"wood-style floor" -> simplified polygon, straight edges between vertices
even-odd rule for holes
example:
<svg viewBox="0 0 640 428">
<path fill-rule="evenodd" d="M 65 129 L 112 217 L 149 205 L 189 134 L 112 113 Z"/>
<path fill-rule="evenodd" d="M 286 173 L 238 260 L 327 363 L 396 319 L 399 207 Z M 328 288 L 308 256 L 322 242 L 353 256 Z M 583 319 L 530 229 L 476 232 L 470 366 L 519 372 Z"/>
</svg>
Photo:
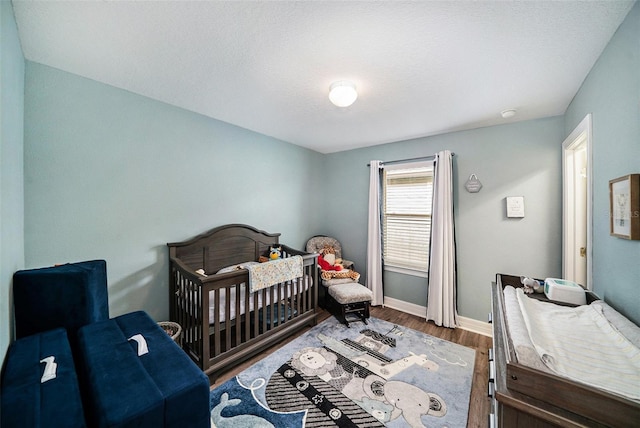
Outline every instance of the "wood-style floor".
<svg viewBox="0 0 640 428">
<path fill-rule="evenodd" d="M 440 327 L 431 322 L 427 322 L 422 318 L 395 310 L 381 307 L 371 307 L 371 316 L 380 319 L 402 325 L 433 336 L 475 349 L 476 355 L 467 427 L 486 427 L 488 422 L 488 416 L 490 409 L 490 404 L 487 394 L 488 372 L 488 350 L 492 345 L 492 341 L 489 337 L 460 329 L 452 329 Z M 261 359 L 265 357 L 296 337 L 305 333 L 309 329 L 305 329 L 297 335 L 279 343 L 275 346 L 221 375 L 212 386 L 212 389 L 220 385 Z M 318 320 L 320 322 L 331 316 L 327 311 L 320 310 Z"/>
</svg>

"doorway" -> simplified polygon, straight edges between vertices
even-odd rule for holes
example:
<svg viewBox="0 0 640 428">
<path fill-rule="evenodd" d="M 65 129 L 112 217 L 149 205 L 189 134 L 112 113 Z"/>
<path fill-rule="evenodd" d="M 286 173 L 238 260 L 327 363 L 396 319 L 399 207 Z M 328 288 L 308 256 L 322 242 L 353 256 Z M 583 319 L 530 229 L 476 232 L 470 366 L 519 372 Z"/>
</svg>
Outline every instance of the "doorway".
<svg viewBox="0 0 640 428">
<path fill-rule="evenodd" d="M 576 282 L 591 290 L 592 286 L 592 205 L 591 200 L 592 178 L 591 164 L 592 142 L 592 125 L 591 114 L 588 114 L 565 140 L 562 145 L 563 151 L 563 272 L 563 278 Z"/>
</svg>

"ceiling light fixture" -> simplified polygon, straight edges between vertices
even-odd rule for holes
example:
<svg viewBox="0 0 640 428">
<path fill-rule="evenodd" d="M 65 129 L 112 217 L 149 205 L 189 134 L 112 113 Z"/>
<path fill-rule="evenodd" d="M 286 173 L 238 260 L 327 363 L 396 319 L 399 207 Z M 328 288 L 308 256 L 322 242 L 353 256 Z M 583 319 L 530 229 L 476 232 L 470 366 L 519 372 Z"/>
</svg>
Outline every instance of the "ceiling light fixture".
<svg viewBox="0 0 640 428">
<path fill-rule="evenodd" d="M 504 119 L 506 119 L 514 117 L 516 115 L 516 111 L 517 110 L 513 109 L 502 110 L 501 114 Z"/>
<path fill-rule="evenodd" d="M 348 107 L 356 101 L 358 94 L 356 90 L 356 86 L 352 82 L 346 81 L 338 81 L 333 83 L 330 87 L 329 98 L 331 102 L 335 105 L 339 107 Z"/>
</svg>

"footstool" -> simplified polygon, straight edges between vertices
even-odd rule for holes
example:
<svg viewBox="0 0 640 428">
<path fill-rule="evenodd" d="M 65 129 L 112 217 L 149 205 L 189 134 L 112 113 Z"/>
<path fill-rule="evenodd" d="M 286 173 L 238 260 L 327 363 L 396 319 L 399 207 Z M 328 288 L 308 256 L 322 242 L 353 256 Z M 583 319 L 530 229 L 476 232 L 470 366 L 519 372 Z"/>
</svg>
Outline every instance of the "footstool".
<svg viewBox="0 0 640 428">
<path fill-rule="evenodd" d="M 169 336 L 143 310 L 81 327 L 78 333 L 79 348 L 81 352 L 80 363 L 83 367 L 81 383 L 85 388 L 87 397 L 86 410 L 88 425 L 93 427 L 144 428 L 179 428 L 184 427 L 209 428 L 209 382 L 207 377 Z"/>
<path fill-rule="evenodd" d="M 350 314 L 356 315 L 357 321 L 361 321 L 367 324 L 367 318 L 369 318 L 369 308 L 373 293 L 369 289 L 362 285 L 354 282 L 355 283 L 338 284 L 328 288 L 328 293 L 336 301 L 339 306 L 340 316 L 348 328 L 350 323 L 346 316 Z"/>
<path fill-rule="evenodd" d="M 31 427 L 38 428 L 49 427 L 72 428 L 86 427 L 80 392 L 72 354 L 66 331 L 63 327 L 17 339 L 10 345 L 4 364 L 0 384 L 0 426 L 8 428 L 13 427 Z"/>
<path fill-rule="evenodd" d="M 68 339 L 74 355 L 77 351 L 77 330 L 84 325 L 109 319 L 106 260 L 91 260 L 42 268 L 16 271 L 13 276 L 16 339 L 63 326 L 67 331 Z"/>
</svg>

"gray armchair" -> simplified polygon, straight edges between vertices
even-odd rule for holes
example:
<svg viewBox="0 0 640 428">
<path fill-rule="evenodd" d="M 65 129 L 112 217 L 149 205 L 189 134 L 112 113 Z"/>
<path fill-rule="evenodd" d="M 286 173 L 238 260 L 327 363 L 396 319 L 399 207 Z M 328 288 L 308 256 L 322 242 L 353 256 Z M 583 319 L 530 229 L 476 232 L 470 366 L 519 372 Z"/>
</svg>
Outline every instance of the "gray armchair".
<svg viewBox="0 0 640 428">
<path fill-rule="evenodd" d="M 346 269 L 354 269 L 354 264 L 352 261 L 346 260 L 342 258 L 342 248 L 340 242 L 336 239 L 328 236 L 320 235 L 316 235 L 308 240 L 306 246 L 306 251 L 309 253 L 320 253 L 326 246 L 332 247 L 335 251 L 335 256 L 342 259 L 342 266 Z"/>
<path fill-rule="evenodd" d="M 306 248 L 307 253 L 320 253 L 326 259 L 328 254 L 338 259 L 342 259 L 340 263 L 344 269 L 337 271 L 323 271 L 320 265 L 318 266 L 322 287 L 318 287 L 319 305 L 333 313 L 337 317 L 349 327 L 347 315 L 354 316 L 366 324 L 369 317 L 369 308 L 373 293 L 367 288 L 358 283 L 360 274 L 355 271 L 355 267 L 353 262 L 342 258 L 342 248 L 340 242 L 334 238 L 318 234 L 307 241 Z M 334 263 L 326 260 L 325 268 Z"/>
</svg>

